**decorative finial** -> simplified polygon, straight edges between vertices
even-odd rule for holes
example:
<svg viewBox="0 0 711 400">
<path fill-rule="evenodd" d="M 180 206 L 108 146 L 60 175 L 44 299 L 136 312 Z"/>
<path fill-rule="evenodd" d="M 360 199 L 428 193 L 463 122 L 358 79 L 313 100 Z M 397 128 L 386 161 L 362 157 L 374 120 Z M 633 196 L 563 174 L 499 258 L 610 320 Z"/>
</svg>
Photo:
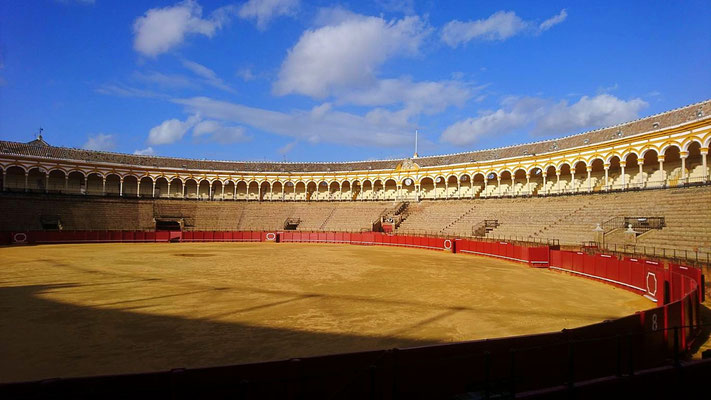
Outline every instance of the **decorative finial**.
<svg viewBox="0 0 711 400">
<path fill-rule="evenodd" d="M 42 135 L 43 129 L 41 126 L 38 131 L 38 138 L 39 140 L 43 140 Z"/>
</svg>

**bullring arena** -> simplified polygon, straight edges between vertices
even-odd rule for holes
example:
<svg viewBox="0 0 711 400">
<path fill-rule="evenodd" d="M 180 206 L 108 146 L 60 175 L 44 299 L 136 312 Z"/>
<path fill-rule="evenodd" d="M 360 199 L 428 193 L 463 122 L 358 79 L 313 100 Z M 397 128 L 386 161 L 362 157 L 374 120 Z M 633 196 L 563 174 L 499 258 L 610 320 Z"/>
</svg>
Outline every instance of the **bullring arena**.
<svg viewBox="0 0 711 400">
<path fill-rule="evenodd" d="M 595 397 L 613 390 L 633 390 L 641 396 L 692 394 L 711 372 L 711 360 L 703 358 L 711 325 L 703 275 L 711 260 L 711 189 L 707 155 L 711 141 L 711 100 L 619 125 L 547 141 L 482 151 L 398 160 L 329 163 L 270 163 L 207 161 L 123 154 L 53 147 L 40 138 L 29 143 L 1 142 L 0 273 L 0 393 L 12 397 L 123 397 L 149 394 L 157 397 L 318 398 L 384 398 Z"/>
</svg>

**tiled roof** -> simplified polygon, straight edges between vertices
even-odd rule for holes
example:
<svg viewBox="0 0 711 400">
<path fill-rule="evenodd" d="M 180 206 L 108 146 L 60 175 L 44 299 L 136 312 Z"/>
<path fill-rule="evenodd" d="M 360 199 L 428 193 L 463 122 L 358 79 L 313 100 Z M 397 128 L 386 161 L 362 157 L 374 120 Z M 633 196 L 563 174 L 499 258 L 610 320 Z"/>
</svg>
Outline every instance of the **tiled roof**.
<svg viewBox="0 0 711 400">
<path fill-rule="evenodd" d="M 44 140 L 38 139 L 28 143 L 0 141 L 0 154 L 30 155 L 57 159 L 78 160 L 93 162 L 105 162 L 130 166 L 158 167 L 195 170 L 262 172 L 326 172 L 394 169 L 402 160 L 388 160 L 345 162 L 319 162 L 305 163 L 283 162 L 248 162 L 197 160 L 155 156 L 145 156 L 70 148 L 50 146 Z M 422 167 L 486 161 L 526 155 L 542 154 L 565 149 L 589 145 L 622 137 L 627 137 L 657 129 L 662 129 L 711 115 L 711 99 L 695 104 L 614 126 L 560 138 L 499 148 L 445 155 L 420 157 L 414 161 Z"/>
</svg>

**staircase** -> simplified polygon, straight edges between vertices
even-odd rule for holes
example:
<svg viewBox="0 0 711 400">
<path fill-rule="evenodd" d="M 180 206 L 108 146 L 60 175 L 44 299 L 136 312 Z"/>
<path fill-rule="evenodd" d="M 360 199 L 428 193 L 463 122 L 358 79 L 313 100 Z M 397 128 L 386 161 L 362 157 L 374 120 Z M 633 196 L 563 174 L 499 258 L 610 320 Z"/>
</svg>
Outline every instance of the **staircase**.
<svg viewBox="0 0 711 400">
<path fill-rule="evenodd" d="M 588 202 L 569 214 L 563 217 L 534 233 L 530 236 L 537 237 L 542 237 L 545 232 L 549 230 L 556 231 L 558 227 L 568 224 L 572 221 L 576 221 L 581 213 L 588 207 L 592 204 L 592 202 Z"/>
<path fill-rule="evenodd" d="M 478 208 L 475 206 L 473 206 L 464 213 L 459 216 L 454 220 L 444 227 L 438 232 L 443 233 L 445 233 L 444 232 L 475 211 Z"/>
<path fill-rule="evenodd" d="M 331 219 L 336 211 L 336 207 L 332 208 L 329 214 L 320 226 L 319 229 L 319 230 L 323 231 L 325 228 L 330 219 Z"/>
</svg>

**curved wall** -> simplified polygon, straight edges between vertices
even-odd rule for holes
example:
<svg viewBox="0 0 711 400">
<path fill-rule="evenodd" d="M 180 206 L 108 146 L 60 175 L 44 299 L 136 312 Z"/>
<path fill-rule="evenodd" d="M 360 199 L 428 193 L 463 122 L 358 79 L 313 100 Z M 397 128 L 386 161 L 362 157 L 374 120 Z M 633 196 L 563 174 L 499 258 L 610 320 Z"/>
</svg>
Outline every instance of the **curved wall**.
<svg viewBox="0 0 711 400">
<path fill-rule="evenodd" d="M 400 160 L 346 163 L 250 163 L 207 161 L 139 156 L 52 147 L 40 139 L 29 143 L 0 142 L 0 164 L 3 190 L 147 197 L 230 200 L 296 201 L 406 200 L 522 196 L 619 190 L 649 187 L 666 187 L 708 181 L 709 171 L 707 158 L 711 141 L 711 100 L 613 127 L 543 142 L 468 153 Z"/>
</svg>

